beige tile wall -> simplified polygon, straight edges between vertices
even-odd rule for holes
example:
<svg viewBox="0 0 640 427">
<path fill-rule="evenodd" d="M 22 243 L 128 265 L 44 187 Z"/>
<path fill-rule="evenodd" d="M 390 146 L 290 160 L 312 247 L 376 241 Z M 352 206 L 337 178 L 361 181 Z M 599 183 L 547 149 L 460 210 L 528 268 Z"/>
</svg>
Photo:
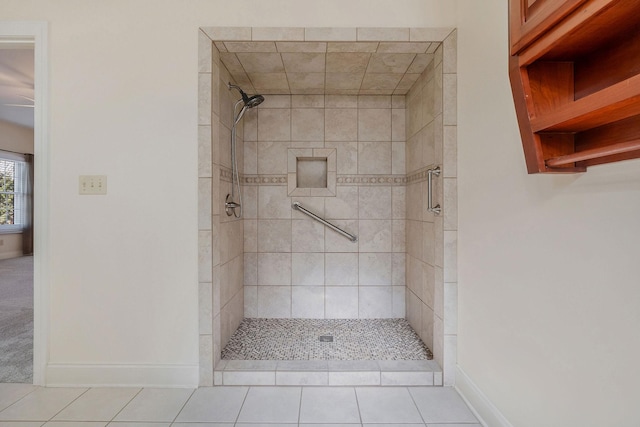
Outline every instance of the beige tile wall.
<svg viewBox="0 0 640 427">
<path fill-rule="evenodd" d="M 230 93 L 225 84 L 231 79 L 225 67 L 221 64 L 218 51 L 207 36 L 201 33 L 199 44 L 200 54 L 199 71 L 199 160 L 198 164 L 199 196 L 199 314 L 200 336 L 200 386 L 213 386 L 213 369 L 220 359 L 221 350 L 244 317 L 243 261 L 243 221 L 226 215 L 224 211 L 224 199 L 231 190 L 230 178 L 231 158 L 230 142 L 233 113 L 234 93 Z M 239 166 L 243 165 L 243 134 L 241 126 L 237 135 Z"/>
<path fill-rule="evenodd" d="M 214 325 L 219 325 L 220 336 L 219 343 L 214 339 L 214 364 L 218 362 L 221 351 L 237 328 L 244 317 L 244 289 L 243 284 L 244 254 L 244 223 L 243 219 L 227 215 L 224 208 L 226 196 L 232 192 L 231 184 L 231 130 L 234 118 L 233 106 L 240 96 L 236 90 L 228 90 L 227 83 L 233 81 L 227 69 L 218 59 L 220 55 L 214 55 L 215 63 L 219 68 L 218 87 L 213 88 L 214 97 L 211 103 L 219 105 L 219 120 L 218 139 L 213 141 L 219 148 L 218 152 L 219 157 L 213 157 L 213 168 L 218 170 L 219 182 L 219 192 L 213 202 L 213 216 L 214 229 L 219 230 L 220 265 L 219 280 L 219 293 L 215 293 L 218 288 L 214 287 Z M 241 176 L 243 172 L 243 158 L 244 150 L 242 121 L 237 126 L 236 138 L 237 142 L 237 165 Z M 240 200 L 236 196 L 236 203 Z M 215 54 L 217 49 L 213 47 Z"/>
<path fill-rule="evenodd" d="M 434 60 L 411 88 L 406 98 L 407 136 L 407 212 L 406 225 L 407 271 L 407 319 L 434 354 L 434 358 L 440 365 L 449 364 L 449 369 L 445 369 L 445 383 L 452 384 L 455 367 L 455 350 L 457 339 L 457 286 L 456 282 L 457 230 L 456 106 L 455 32 L 453 32 L 435 52 Z M 436 215 L 427 211 L 428 182 L 425 171 L 439 166 L 442 170 L 440 177 L 434 177 L 434 202 L 442 206 L 442 214 Z"/>
<path fill-rule="evenodd" d="M 455 384 L 455 374 L 457 362 L 457 325 L 458 303 L 457 268 L 457 207 L 458 203 L 457 190 L 457 31 L 453 31 L 444 39 L 443 44 L 442 74 L 443 78 L 443 140 L 442 165 L 443 173 L 441 198 L 443 206 L 443 249 L 442 253 L 443 277 L 443 287 L 436 287 L 436 297 L 434 331 L 434 347 L 442 346 L 442 360 L 440 364 L 443 368 L 444 376 L 444 384 L 451 386 Z"/>
<path fill-rule="evenodd" d="M 404 181 L 405 173 L 404 132 L 405 124 L 404 97 L 380 96 L 267 95 L 264 103 L 258 109 L 248 112 L 244 119 L 245 135 L 244 173 L 249 181 L 244 190 L 245 206 L 244 251 L 245 317 L 364 318 L 405 317 L 404 275 L 405 252 Z M 288 149 L 331 148 L 337 151 L 337 184 L 335 197 L 288 197 L 286 181 Z M 294 201 L 359 237 L 355 244 L 290 207 Z M 369 183 L 375 178 L 384 178 L 382 183 Z"/>
<path fill-rule="evenodd" d="M 427 184 L 424 173 L 426 169 L 437 166 L 440 162 L 436 154 L 436 146 L 441 144 L 436 141 L 435 128 L 441 126 L 442 109 L 441 92 L 436 91 L 437 69 L 439 65 L 433 61 L 428 66 L 407 94 L 406 127 L 407 146 L 406 151 L 408 183 L 407 190 L 406 246 L 407 250 L 406 274 L 407 278 L 407 319 L 428 347 L 434 350 L 433 328 L 434 324 L 434 297 L 436 276 L 442 268 L 436 265 L 435 255 L 442 245 L 435 241 L 435 232 L 440 218 L 426 211 Z M 436 59 L 442 56 L 440 47 L 436 52 Z M 436 196 L 438 182 L 436 178 Z"/>
<path fill-rule="evenodd" d="M 198 213 L 199 253 L 198 266 L 199 288 L 199 333 L 200 385 L 205 386 L 213 384 L 214 353 L 213 338 L 213 252 L 218 253 L 218 248 L 214 249 L 212 212 L 213 186 L 213 161 L 212 130 L 217 124 L 212 127 L 212 90 L 213 74 L 219 75 L 218 67 L 213 65 L 211 40 L 203 32 L 199 32 L 198 116 Z"/>
</svg>

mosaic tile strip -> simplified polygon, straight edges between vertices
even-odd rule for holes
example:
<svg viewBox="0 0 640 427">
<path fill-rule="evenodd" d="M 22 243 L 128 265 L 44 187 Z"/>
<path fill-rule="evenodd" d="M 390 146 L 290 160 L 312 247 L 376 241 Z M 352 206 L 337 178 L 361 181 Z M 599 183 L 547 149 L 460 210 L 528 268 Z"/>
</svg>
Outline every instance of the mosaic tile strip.
<svg viewBox="0 0 640 427">
<path fill-rule="evenodd" d="M 244 319 L 222 352 L 222 359 L 231 360 L 429 360 L 433 358 L 432 354 L 405 319 Z M 320 336 L 333 336 L 333 342 L 320 342 Z"/>
<path fill-rule="evenodd" d="M 287 175 L 241 175 L 241 183 L 245 185 L 287 185 Z"/>
<path fill-rule="evenodd" d="M 223 166 L 220 166 L 220 179 L 224 181 L 231 182 L 232 182 L 232 173 L 231 169 L 227 168 Z"/>
<path fill-rule="evenodd" d="M 403 175 L 337 175 L 337 185 L 364 185 L 373 186 L 377 185 L 386 186 L 402 186 L 407 184 L 407 178 Z M 288 180 L 286 175 L 241 175 L 241 183 L 244 185 L 287 185 Z M 223 170 L 221 167 L 221 178 L 231 182 L 231 170 Z"/>
<path fill-rule="evenodd" d="M 409 184 L 421 182 L 429 180 L 428 179 L 428 170 L 433 168 L 437 165 L 433 165 L 419 170 L 408 176 L 406 182 Z"/>
<path fill-rule="evenodd" d="M 362 185 L 373 185 L 396 186 L 401 186 L 407 183 L 405 175 L 338 175 L 337 181 L 338 185 L 351 185 L 355 184 Z"/>
</svg>

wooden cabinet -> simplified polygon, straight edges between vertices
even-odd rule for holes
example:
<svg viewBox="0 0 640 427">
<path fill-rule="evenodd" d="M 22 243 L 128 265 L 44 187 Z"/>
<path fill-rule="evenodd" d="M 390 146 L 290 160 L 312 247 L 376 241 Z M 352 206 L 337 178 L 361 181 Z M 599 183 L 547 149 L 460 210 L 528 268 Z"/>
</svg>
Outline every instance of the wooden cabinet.
<svg viewBox="0 0 640 427">
<path fill-rule="evenodd" d="M 512 0 L 510 10 L 510 26 L 511 54 L 515 55 L 543 33 L 564 18 L 586 0 Z"/>
<path fill-rule="evenodd" d="M 584 172 L 588 166 L 640 157 L 640 0 L 510 0 L 510 78 L 527 167 L 529 173 L 552 172 L 559 173 Z"/>
</svg>

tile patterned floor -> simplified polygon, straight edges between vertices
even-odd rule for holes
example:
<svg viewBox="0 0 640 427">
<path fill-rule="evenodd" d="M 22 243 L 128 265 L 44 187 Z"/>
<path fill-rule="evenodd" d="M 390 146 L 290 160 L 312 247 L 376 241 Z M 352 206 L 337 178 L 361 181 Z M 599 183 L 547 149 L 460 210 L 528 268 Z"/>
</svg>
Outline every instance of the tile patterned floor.
<svg viewBox="0 0 640 427">
<path fill-rule="evenodd" d="M 432 359 L 432 354 L 405 319 L 244 319 L 229 341 L 222 353 L 222 358 L 229 360 L 419 360 Z M 320 337 L 332 336 L 332 342 L 321 342 Z"/>
<path fill-rule="evenodd" d="M 21 384 L 0 384 L 0 427 L 131 427 L 371 427 L 480 427 L 478 421 L 454 389 L 445 387 L 223 387 L 189 389 L 133 388 L 44 388 Z"/>
</svg>

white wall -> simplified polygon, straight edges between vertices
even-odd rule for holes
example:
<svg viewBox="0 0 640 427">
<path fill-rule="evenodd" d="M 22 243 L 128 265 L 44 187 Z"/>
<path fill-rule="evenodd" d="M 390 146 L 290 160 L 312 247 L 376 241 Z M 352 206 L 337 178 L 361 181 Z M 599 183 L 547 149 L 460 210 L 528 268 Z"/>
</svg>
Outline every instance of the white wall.
<svg viewBox="0 0 640 427">
<path fill-rule="evenodd" d="M 34 137 L 34 132 L 32 128 L 27 127 L 3 120 L 0 120 L 0 150 L 7 150 L 19 153 L 33 153 Z"/>
<path fill-rule="evenodd" d="M 514 426 L 638 426 L 640 411 L 637 401 L 640 373 L 637 360 L 640 353 L 640 242 L 640 160 L 590 168 L 586 174 L 565 176 L 527 175 L 507 77 L 507 2 L 503 0 L 460 0 L 459 5 L 458 93 L 459 181 L 459 366 Z"/>
<path fill-rule="evenodd" d="M 155 375 L 184 369 L 197 374 L 198 350 L 197 205 L 197 39 L 199 26 L 381 26 L 452 27 L 455 22 L 455 2 L 440 0 L 322 0 L 254 0 L 240 1 L 212 0 L 174 1 L 74 0 L 46 1 L 0 0 L 3 20 L 49 21 L 50 67 L 51 237 L 51 276 L 50 363 L 55 365 L 49 381 L 98 383 L 110 381 L 120 366 L 133 365 L 150 368 L 148 376 L 124 377 L 119 382 L 197 384 L 197 375 L 183 381 Z M 78 176 L 82 174 L 103 174 L 108 176 L 108 196 L 77 196 Z"/>
</svg>

